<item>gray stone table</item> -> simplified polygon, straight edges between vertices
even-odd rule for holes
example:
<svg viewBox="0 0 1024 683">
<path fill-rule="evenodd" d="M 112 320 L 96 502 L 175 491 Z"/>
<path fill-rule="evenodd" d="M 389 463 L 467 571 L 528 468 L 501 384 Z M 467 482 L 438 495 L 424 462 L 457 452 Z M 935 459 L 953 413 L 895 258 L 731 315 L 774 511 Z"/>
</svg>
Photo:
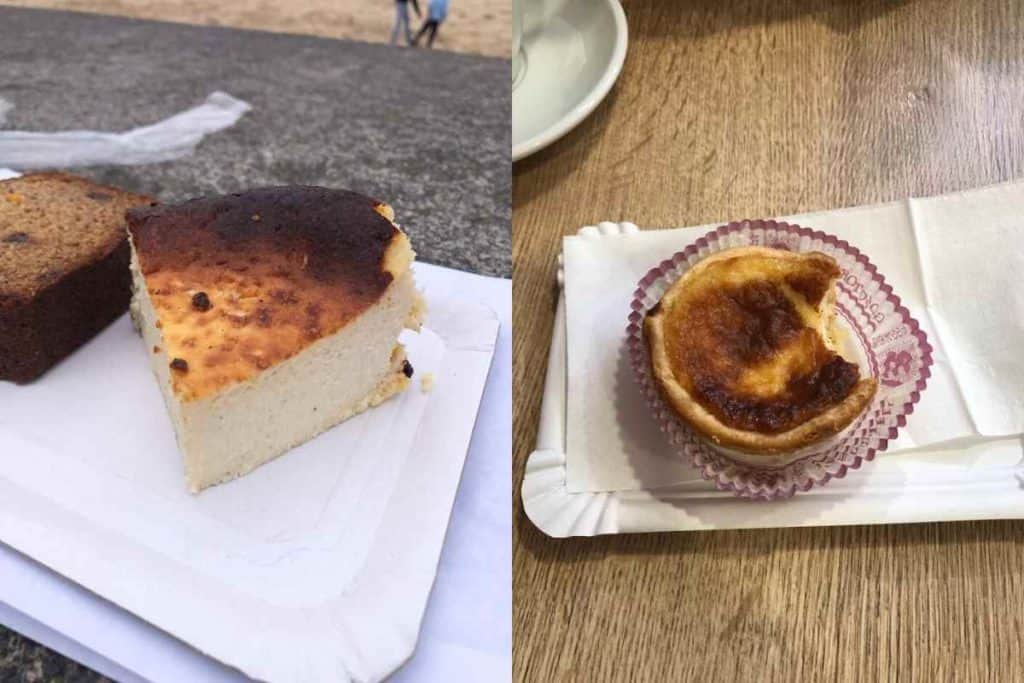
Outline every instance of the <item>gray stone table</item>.
<svg viewBox="0 0 1024 683">
<path fill-rule="evenodd" d="M 274 184 L 312 184 L 349 188 L 390 202 L 410 235 L 421 260 L 489 275 L 511 277 L 510 202 L 510 106 L 508 61 L 371 44 L 210 27 L 196 27 L 71 13 L 0 8 L 0 97 L 15 104 L 4 128 L 43 131 L 78 129 L 117 131 L 154 122 L 202 102 L 209 93 L 219 89 L 249 102 L 254 108 L 234 127 L 206 138 L 190 158 L 150 165 L 75 169 L 83 175 L 172 201 L 199 195 Z M 0 681 L 95 681 L 99 676 L 0 627 Z"/>
</svg>

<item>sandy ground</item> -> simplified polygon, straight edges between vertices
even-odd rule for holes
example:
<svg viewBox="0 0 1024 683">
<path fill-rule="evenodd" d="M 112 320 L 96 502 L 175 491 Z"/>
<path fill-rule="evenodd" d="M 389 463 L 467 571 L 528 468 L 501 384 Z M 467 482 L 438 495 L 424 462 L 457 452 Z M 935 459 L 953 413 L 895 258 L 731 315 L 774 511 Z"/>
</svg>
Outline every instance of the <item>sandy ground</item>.
<svg viewBox="0 0 1024 683">
<path fill-rule="evenodd" d="M 1 5 L 62 9 L 203 25 L 215 25 L 381 42 L 389 41 L 394 15 L 394 2 L 390 0 L 235 0 L 216 3 L 205 0 L 0 0 Z M 450 0 L 448 17 L 438 33 L 434 48 L 467 53 L 507 57 L 510 51 L 511 0 Z M 420 24 L 413 14 L 413 27 Z M 425 11 L 426 0 L 419 0 Z"/>
</svg>

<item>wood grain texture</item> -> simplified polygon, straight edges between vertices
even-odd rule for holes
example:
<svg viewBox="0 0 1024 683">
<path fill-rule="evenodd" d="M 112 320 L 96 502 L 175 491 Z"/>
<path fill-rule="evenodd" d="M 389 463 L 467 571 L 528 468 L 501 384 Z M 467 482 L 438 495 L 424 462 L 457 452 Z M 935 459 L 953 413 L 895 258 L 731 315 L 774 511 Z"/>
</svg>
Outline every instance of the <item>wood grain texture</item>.
<svg viewBox="0 0 1024 683">
<path fill-rule="evenodd" d="M 555 301 L 555 266 L 561 235 L 602 220 L 629 220 L 643 227 L 683 226 L 746 217 L 762 217 L 952 191 L 1021 177 L 1024 154 L 1024 4 L 1009 1 L 709 0 L 625 0 L 631 43 L 622 76 L 607 100 L 581 126 L 548 149 L 515 165 L 513 198 L 514 326 L 514 668 L 516 680 L 922 680 L 1020 680 L 1023 669 L 1024 522 L 1000 522 L 639 535 L 556 541 L 545 537 L 525 518 L 519 493 L 526 457 L 534 445 Z"/>
</svg>

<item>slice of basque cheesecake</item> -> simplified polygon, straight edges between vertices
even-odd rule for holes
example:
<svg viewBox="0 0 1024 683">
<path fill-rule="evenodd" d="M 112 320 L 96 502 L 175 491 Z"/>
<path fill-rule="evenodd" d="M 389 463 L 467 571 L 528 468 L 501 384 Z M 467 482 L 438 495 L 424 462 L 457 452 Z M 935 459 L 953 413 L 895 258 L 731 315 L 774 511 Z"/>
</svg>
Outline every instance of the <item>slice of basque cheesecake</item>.
<svg viewBox="0 0 1024 683">
<path fill-rule="evenodd" d="M 406 234 L 393 222 L 393 210 L 386 204 L 352 192 L 314 187 L 276 187 L 189 201 L 181 204 L 140 208 L 127 212 L 133 282 L 132 316 L 146 343 L 184 458 L 187 483 L 192 492 L 239 477 L 344 420 L 406 389 L 413 371 L 397 338 L 403 328 L 419 329 L 425 309 L 410 267 L 415 255 Z"/>
</svg>

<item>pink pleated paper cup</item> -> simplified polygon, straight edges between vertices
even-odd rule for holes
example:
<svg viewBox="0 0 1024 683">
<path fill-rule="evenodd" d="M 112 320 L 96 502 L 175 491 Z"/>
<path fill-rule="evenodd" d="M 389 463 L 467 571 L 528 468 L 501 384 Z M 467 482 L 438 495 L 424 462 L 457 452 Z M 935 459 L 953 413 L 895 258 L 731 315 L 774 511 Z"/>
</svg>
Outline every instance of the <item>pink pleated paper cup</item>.
<svg viewBox="0 0 1024 683">
<path fill-rule="evenodd" d="M 748 499 L 767 500 L 786 498 L 844 476 L 887 448 L 889 441 L 896 438 L 926 386 L 932 363 L 932 349 L 924 332 L 864 253 L 833 235 L 787 223 L 767 220 L 746 220 L 719 227 L 650 270 L 637 285 L 628 319 L 627 342 L 632 367 L 650 409 L 678 455 L 698 468 L 703 476 L 720 489 Z M 871 405 L 846 430 L 826 441 L 784 458 L 772 458 L 770 463 L 712 444 L 690 429 L 663 400 L 653 380 L 648 349 L 643 337 L 643 318 L 677 280 L 699 261 L 716 252 L 740 246 L 765 246 L 799 252 L 818 251 L 834 258 L 843 272 L 837 284 L 836 319 L 844 341 L 842 356 L 859 364 L 862 374 L 878 379 L 878 389 Z"/>
</svg>

